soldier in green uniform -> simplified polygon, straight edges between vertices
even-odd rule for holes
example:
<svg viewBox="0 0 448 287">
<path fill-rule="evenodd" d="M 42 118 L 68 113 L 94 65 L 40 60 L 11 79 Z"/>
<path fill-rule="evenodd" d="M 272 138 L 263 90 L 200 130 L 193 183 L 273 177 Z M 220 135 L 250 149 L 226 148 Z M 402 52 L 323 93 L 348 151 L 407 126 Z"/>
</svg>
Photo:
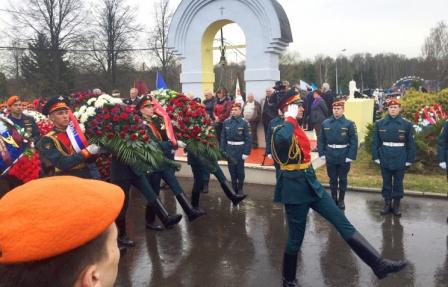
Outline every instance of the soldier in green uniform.
<svg viewBox="0 0 448 287">
<path fill-rule="evenodd" d="M 175 175 L 175 169 L 171 166 L 166 165 L 156 172 L 152 173 L 149 177 L 151 185 L 155 193 L 159 196 L 161 179 L 165 181 L 173 192 L 177 200 L 187 215 L 189 220 L 192 221 L 206 214 L 204 211 L 193 207 L 178 181 Z M 146 122 L 146 129 L 152 140 L 157 142 L 167 158 L 173 160 L 176 147 L 171 142 L 168 138 L 165 132 L 161 130 L 154 121 L 153 116 L 155 115 L 151 98 L 145 96 L 137 103 L 136 108 L 142 115 Z M 146 209 L 146 214 L 147 228 L 158 231 L 160 228 L 155 222 L 154 210 L 149 204 Z"/>
<path fill-rule="evenodd" d="M 222 129 L 220 147 L 231 158 L 228 162 L 228 167 L 231 178 L 233 189 L 238 191 L 239 195 L 243 193 L 243 189 L 245 176 L 244 163 L 251 151 L 252 144 L 250 127 L 248 123 L 241 115 L 241 105 L 237 103 L 232 104 L 231 116 L 229 119 L 225 120 Z"/>
<path fill-rule="evenodd" d="M 413 128 L 412 123 L 406 120 L 400 116 L 400 102 L 396 99 L 391 99 L 388 104 L 388 114 L 382 119 L 375 123 L 372 147 L 372 159 L 381 166 L 381 171 L 383 180 L 382 193 L 384 200 L 384 207 L 380 214 L 384 215 L 393 212 L 394 215 L 401 216 L 400 207 L 400 199 L 404 196 L 403 181 L 406 169 L 415 161 L 416 151 L 416 146 L 413 135 Z"/>
<path fill-rule="evenodd" d="M 326 163 L 327 173 L 330 179 L 330 186 L 331 194 L 333 199 L 340 209 L 345 210 L 345 205 L 344 200 L 347 187 L 347 176 L 350 169 L 351 162 L 356 159 L 358 146 L 358 139 L 355 122 L 345 118 L 344 113 L 344 109 L 345 101 L 337 101 L 332 104 L 333 115 L 322 123 L 321 135 L 318 138 L 318 149 L 319 155 Z"/>
<path fill-rule="evenodd" d="M 440 168 L 441 168 L 446 171 L 447 169 L 448 151 L 448 122 L 445 122 L 443 126 L 440 134 L 438 138 L 437 154 L 437 158 L 439 163 Z M 447 181 L 448 179 L 448 172 L 447 174 Z M 448 216 L 447 218 L 447 223 L 448 221 Z"/>
<path fill-rule="evenodd" d="M 389 273 L 398 272 L 408 264 L 404 261 L 393 261 L 383 258 L 352 225 L 324 189 L 317 179 L 313 168 L 311 164 L 310 143 L 305 133 L 298 124 L 298 120 L 303 117 L 303 102 L 299 96 L 288 97 L 283 94 L 284 98 L 280 97 L 277 108 L 282 109 L 287 106 L 284 123 L 274 130 L 272 138 L 272 158 L 281 166 L 276 186 L 274 201 L 284 204 L 288 223 L 288 238 L 284 254 L 283 265 L 283 286 L 298 286 L 296 276 L 297 258 L 304 236 L 308 211 L 311 208 L 317 212 L 335 226 L 337 230 L 352 249 L 364 262 L 370 266 L 378 278 L 385 278 Z"/>
<path fill-rule="evenodd" d="M 68 113 L 70 109 L 68 99 L 62 96 L 50 98 L 43 108 L 43 114 L 48 116 L 55 126 L 54 130 L 41 138 L 37 145 L 41 158 L 47 170 L 47 175 L 71 175 L 86 178 L 91 178 L 91 174 L 86 163 L 93 160 L 92 156 L 98 153 L 100 149 L 97 145 L 90 145 L 77 154 L 66 132 L 67 127 L 70 121 Z"/>
</svg>

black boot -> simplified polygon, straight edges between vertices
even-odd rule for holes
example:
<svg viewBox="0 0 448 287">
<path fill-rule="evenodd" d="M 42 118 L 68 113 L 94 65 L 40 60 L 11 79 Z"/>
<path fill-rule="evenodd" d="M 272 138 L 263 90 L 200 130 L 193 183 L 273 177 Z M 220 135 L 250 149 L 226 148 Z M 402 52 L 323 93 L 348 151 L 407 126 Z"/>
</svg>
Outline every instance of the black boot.
<svg viewBox="0 0 448 287">
<path fill-rule="evenodd" d="M 379 254 L 361 234 L 356 231 L 353 236 L 349 239 L 347 241 L 348 244 L 355 253 L 370 267 L 378 278 L 381 279 L 385 278 L 390 273 L 394 273 L 399 271 L 406 267 L 408 263 L 405 261 L 396 261 L 385 259 Z"/>
<path fill-rule="evenodd" d="M 222 182 L 220 182 L 221 187 L 223 190 L 226 196 L 231 200 L 234 205 L 238 205 L 247 195 L 243 194 L 236 194 L 234 190 L 231 189 L 228 182 L 226 181 Z"/>
<path fill-rule="evenodd" d="M 209 191 L 209 182 L 204 181 L 203 184 L 202 194 L 203 193 L 208 193 Z"/>
<path fill-rule="evenodd" d="M 384 206 L 382 211 L 380 213 L 381 215 L 385 215 L 391 212 L 391 200 L 385 200 L 384 202 Z"/>
<path fill-rule="evenodd" d="M 341 210 L 345 210 L 345 205 L 344 201 L 345 195 L 345 190 L 340 190 L 339 195 L 338 206 Z"/>
<path fill-rule="evenodd" d="M 293 254 L 284 253 L 283 262 L 283 273 L 282 271 L 283 278 L 282 282 L 283 282 L 282 286 L 285 287 L 297 287 L 298 283 L 296 278 L 297 260 L 297 254 L 293 255 Z"/>
<path fill-rule="evenodd" d="M 198 209 L 199 209 L 199 202 L 200 196 L 200 192 L 198 192 L 192 191 L 191 203 L 193 207 L 193 208 Z"/>
<path fill-rule="evenodd" d="M 120 248 L 120 249 L 128 247 L 133 247 L 135 246 L 135 242 L 131 240 L 127 237 L 126 228 L 126 219 L 125 217 L 123 218 L 118 218 L 116 219 L 116 223 L 118 231 L 118 234 L 117 241 Z"/>
<path fill-rule="evenodd" d="M 205 215 L 206 214 L 204 210 L 194 208 L 185 194 L 183 192 L 175 196 L 184 211 L 187 215 L 190 221 L 193 221 L 201 216 Z"/>
<path fill-rule="evenodd" d="M 151 230 L 158 231 L 162 231 L 163 229 L 164 228 L 160 225 L 156 223 L 156 213 L 154 209 L 154 207 L 153 209 L 149 203 L 146 207 L 146 212 L 145 216 L 146 220 L 146 228 Z"/>
<path fill-rule="evenodd" d="M 157 215 L 165 227 L 165 228 L 170 229 L 182 219 L 182 215 L 180 214 L 170 215 L 160 200 L 160 198 L 157 198 L 154 202 L 150 204 L 150 207 L 155 209 Z"/>
<path fill-rule="evenodd" d="M 393 206 L 392 211 L 395 216 L 399 217 L 401 216 L 400 205 L 400 200 L 402 199 L 398 198 L 395 198 L 393 201 Z"/>
<path fill-rule="evenodd" d="M 334 201 L 337 206 L 338 204 L 337 190 L 331 190 L 331 194 L 332 198 Z"/>
</svg>

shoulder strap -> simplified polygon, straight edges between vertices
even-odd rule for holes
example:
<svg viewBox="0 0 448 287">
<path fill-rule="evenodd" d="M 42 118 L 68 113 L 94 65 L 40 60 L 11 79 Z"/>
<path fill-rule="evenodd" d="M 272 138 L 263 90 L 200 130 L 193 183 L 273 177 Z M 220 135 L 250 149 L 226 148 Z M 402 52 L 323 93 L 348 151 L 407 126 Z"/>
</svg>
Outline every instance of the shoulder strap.
<svg viewBox="0 0 448 287">
<path fill-rule="evenodd" d="M 53 142 L 56 148 L 59 152 L 65 156 L 70 156 L 63 148 L 61 144 L 57 138 L 55 137 L 55 133 L 54 131 L 50 131 L 45 137 L 46 137 L 50 138 Z"/>
</svg>

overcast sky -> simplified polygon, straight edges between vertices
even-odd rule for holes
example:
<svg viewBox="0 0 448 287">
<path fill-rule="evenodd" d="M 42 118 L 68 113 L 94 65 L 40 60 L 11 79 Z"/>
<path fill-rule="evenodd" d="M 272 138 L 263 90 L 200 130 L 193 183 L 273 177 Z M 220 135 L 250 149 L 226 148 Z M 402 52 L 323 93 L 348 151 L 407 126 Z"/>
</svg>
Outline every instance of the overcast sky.
<svg viewBox="0 0 448 287">
<path fill-rule="evenodd" d="M 334 56 L 339 55 L 341 50 L 346 49 L 345 55 L 349 56 L 356 53 L 367 52 L 374 54 L 382 52 L 389 52 L 403 54 L 409 57 L 421 56 L 421 45 L 432 28 L 440 21 L 448 22 L 448 0 L 310 0 L 278 0 L 283 6 L 289 18 L 294 41 L 290 49 L 299 53 L 302 58 L 312 58 L 320 54 Z M 130 5 L 135 7 L 138 21 L 147 27 L 151 26 L 155 0 L 128 0 Z M 242 33 L 234 33 L 235 28 L 231 28 L 233 33 L 226 33 L 225 37 L 233 44 L 244 44 L 244 37 Z M 5 13 L 0 11 L 0 29 L 5 29 Z M 0 0 L 0 9 L 8 7 L 8 0 Z M 172 7 L 174 10 L 182 0 L 171 0 Z M 90 0 L 93 4 L 99 0 Z M 231 38 L 229 34 L 237 35 Z M 0 42 L 5 43 L 4 37 Z M 135 46 L 142 47 L 143 43 Z"/>
</svg>

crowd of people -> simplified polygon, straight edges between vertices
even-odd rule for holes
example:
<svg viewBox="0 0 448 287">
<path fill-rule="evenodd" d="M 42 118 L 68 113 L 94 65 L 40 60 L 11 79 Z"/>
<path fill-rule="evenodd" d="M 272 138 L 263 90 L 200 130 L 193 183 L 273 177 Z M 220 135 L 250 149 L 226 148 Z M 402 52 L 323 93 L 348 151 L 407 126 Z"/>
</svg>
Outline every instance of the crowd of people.
<svg viewBox="0 0 448 287">
<path fill-rule="evenodd" d="M 95 166 L 95 159 L 104 152 L 100 146 L 91 144 L 78 151 L 66 129 L 71 121 L 71 106 L 67 97 L 59 96 L 51 98 L 43 104 L 42 111 L 54 125 L 54 129 L 41 136 L 33 119 L 23 113 L 24 106 L 19 96 L 11 96 L 6 103 L 9 118 L 15 125 L 29 132 L 31 144 L 37 148 L 42 164 L 41 178 L 25 184 L 14 182 L 1 194 L 0 207 L 0 286 L 113 286 L 121 250 L 134 247 L 136 243 L 128 237 L 126 230 L 126 215 L 129 205 L 129 192 L 132 185 L 142 194 L 147 202 L 145 217 L 147 230 L 160 231 L 174 227 L 182 218 L 182 214 L 170 214 L 159 197 L 162 179 L 169 186 L 190 222 L 207 214 L 199 206 L 200 195 L 207 192 L 210 173 L 216 177 L 224 193 L 233 204 L 237 205 L 247 196 L 244 192 L 245 169 L 244 164 L 253 147 L 258 146 L 257 125 L 262 122 L 265 134 L 267 156 L 273 160 L 276 172 L 276 183 L 274 201 L 284 205 L 288 226 L 288 237 L 284 251 L 282 273 L 282 286 L 298 286 L 296 278 L 297 258 L 305 232 L 307 214 L 311 208 L 320 214 L 336 228 L 348 245 L 372 270 L 377 277 L 381 279 L 406 267 L 407 261 L 394 261 L 383 258 L 357 230 L 344 215 L 347 178 L 351 163 L 357 157 L 358 139 L 355 123 L 344 116 L 345 102 L 334 97 L 328 84 L 324 84 L 321 90 L 309 90 L 302 95 L 286 81 L 280 81 L 272 88 L 268 88 L 264 99 L 260 104 L 252 93 L 248 93 L 247 99 L 232 100 L 225 88 L 218 89 L 215 97 L 211 91 L 205 91 L 203 100 L 199 99 L 213 123 L 221 149 L 228 159 L 228 167 L 231 179 L 229 183 L 217 162 L 212 163 L 213 167 L 207 166 L 192 153 L 188 153 L 188 145 L 167 135 L 165 119 L 153 120 L 159 116 L 154 110 L 160 108 L 152 95 L 139 95 L 138 89 L 131 89 L 129 97 L 122 102 L 134 109 L 144 120 L 146 132 L 160 147 L 166 159 L 173 160 L 176 148 L 184 147 L 195 179 L 190 199 L 175 176 L 176 168 L 166 163 L 157 170 L 143 172 L 112 154 L 110 166 L 110 184 L 100 180 L 100 174 Z M 400 217 L 400 201 L 403 196 L 403 180 L 406 170 L 415 160 L 415 146 L 411 124 L 400 116 L 400 101 L 391 99 L 387 104 L 388 112 L 385 118 L 375 123 L 372 158 L 381 168 L 383 179 L 382 195 L 384 199 L 383 215 L 390 213 Z M 326 192 L 317 178 L 311 163 L 311 144 L 304 130 L 315 130 L 317 135 L 317 151 L 321 159 L 326 161 L 327 172 L 330 179 L 330 195 Z M 448 133 L 445 125 L 439 138 L 438 158 L 441 168 L 445 169 L 448 156 Z"/>
</svg>

